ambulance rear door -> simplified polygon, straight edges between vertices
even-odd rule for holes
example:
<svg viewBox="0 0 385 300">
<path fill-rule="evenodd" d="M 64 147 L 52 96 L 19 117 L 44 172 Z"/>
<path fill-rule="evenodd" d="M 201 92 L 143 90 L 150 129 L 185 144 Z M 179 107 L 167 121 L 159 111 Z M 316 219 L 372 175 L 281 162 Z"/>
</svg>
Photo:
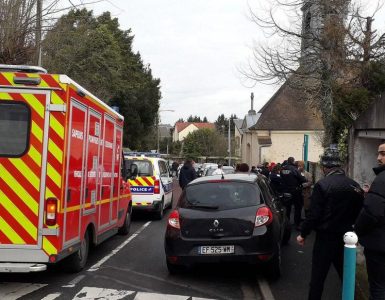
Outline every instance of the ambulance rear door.
<svg viewBox="0 0 385 300">
<path fill-rule="evenodd" d="M 43 261 L 47 258 L 42 250 L 43 220 L 47 162 L 49 117 L 50 113 L 46 108 L 50 100 L 50 91 L 46 90 L 11 88 L 0 88 L 0 261 L 11 261 L 15 262 L 26 261 Z M 35 251 L 22 251 L 35 249 Z"/>
</svg>

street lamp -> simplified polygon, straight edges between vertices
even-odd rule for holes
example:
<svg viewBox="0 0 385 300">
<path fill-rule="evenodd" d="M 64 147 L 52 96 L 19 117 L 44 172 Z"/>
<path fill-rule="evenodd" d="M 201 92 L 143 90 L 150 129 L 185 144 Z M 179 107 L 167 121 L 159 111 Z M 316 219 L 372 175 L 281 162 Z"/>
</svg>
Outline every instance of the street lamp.
<svg viewBox="0 0 385 300">
<path fill-rule="evenodd" d="M 159 150 L 160 138 L 159 126 L 160 120 L 160 112 L 175 112 L 175 110 L 167 109 L 161 109 L 163 110 L 158 110 L 157 117 L 156 116 L 157 132 L 157 153 L 159 153 L 160 149 Z"/>
</svg>

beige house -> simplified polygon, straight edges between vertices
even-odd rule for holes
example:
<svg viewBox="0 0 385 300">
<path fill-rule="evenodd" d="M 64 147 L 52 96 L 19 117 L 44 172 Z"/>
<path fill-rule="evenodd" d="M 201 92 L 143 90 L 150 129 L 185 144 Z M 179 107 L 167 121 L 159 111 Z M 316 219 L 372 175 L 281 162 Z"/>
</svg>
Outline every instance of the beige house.
<svg viewBox="0 0 385 300">
<path fill-rule="evenodd" d="M 214 123 L 202 122 L 176 122 L 175 125 L 173 133 L 173 142 L 179 141 L 183 141 L 189 133 L 193 132 L 199 129 L 207 128 L 215 130 L 215 125 Z"/>
<path fill-rule="evenodd" d="M 282 162 L 292 155 L 297 160 L 304 160 L 304 144 L 305 134 L 308 141 L 308 161 L 318 161 L 323 149 L 321 143 L 323 131 L 323 126 L 320 113 L 299 99 L 298 92 L 289 87 L 287 84 L 283 84 L 280 88 L 258 113 L 253 110 L 253 94 L 251 101 L 252 102 L 251 109 L 245 117 L 242 124 L 241 150 L 242 161 L 247 162 L 250 166 L 260 164 L 264 162 Z"/>
</svg>

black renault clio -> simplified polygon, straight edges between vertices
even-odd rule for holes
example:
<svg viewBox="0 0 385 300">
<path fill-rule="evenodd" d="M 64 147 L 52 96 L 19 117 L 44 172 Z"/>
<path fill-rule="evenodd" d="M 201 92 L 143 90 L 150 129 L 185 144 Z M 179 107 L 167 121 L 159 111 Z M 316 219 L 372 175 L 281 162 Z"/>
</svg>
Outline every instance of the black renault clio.
<svg viewBox="0 0 385 300">
<path fill-rule="evenodd" d="M 227 174 L 199 178 L 190 183 L 182 193 L 174 210 L 170 214 L 165 235 L 165 249 L 167 266 L 170 273 L 180 272 L 183 267 L 198 263 L 225 262 L 245 262 L 264 265 L 268 276 L 275 278 L 280 277 L 281 245 L 289 241 L 290 235 L 290 228 L 282 201 L 282 197 L 275 196 L 265 176 L 252 174 Z"/>
</svg>

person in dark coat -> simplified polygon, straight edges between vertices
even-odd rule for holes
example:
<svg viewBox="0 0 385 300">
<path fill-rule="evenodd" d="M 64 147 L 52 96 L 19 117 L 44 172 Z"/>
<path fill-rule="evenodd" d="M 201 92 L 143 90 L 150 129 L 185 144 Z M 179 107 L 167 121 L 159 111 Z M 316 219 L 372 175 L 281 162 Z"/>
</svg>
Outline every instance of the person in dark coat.
<svg viewBox="0 0 385 300">
<path fill-rule="evenodd" d="M 360 244 L 364 247 L 370 292 L 370 300 L 374 300 L 385 299 L 385 212 L 385 142 L 378 147 L 378 159 L 379 166 L 373 169 L 376 176 L 364 200 L 364 206 L 359 216 L 356 221 L 355 230 L 359 238 Z"/>
<path fill-rule="evenodd" d="M 281 194 L 285 191 L 283 191 L 283 186 L 282 179 L 280 175 L 280 167 L 279 165 L 275 165 L 272 169 L 269 175 L 270 183 L 270 184 L 272 188 L 277 194 Z"/>
<path fill-rule="evenodd" d="M 299 245 L 303 246 L 306 238 L 314 229 L 316 236 L 313 248 L 312 267 L 309 293 L 308 300 L 320 300 L 322 296 L 324 282 L 327 276 L 331 264 L 333 264 L 341 280 L 342 279 L 344 246 L 343 237 L 346 232 L 352 231 L 354 223 L 362 207 L 364 197 L 363 192 L 358 183 L 346 176 L 344 171 L 340 167 L 340 163 L 338 151 L 333 148 L 325 149 L 325 153 L 321 158 L 321 164 L 325 177 L 316 183 L 311 196 L 309 212 L 301 226 L 301 233 L 297 237 L 297 241 Z"/>
<path fill-rule="evenodd" d="M 193 161 L 190 159 L 186 159 L 185 163 L 184 164 L 180 170 L 179 177 L 179 184 L 182 189 L 184 189 L 188 183 L 197 178 L 197 175 L 195 170 L 193 166 Z"/>
<path fill-rule="evenodd" d="M 303 205 L 302 188 L 302 184 L 306 182 L 306 177 L 302 176 L 295 164 L 295 161 L 293 157 L 289 157 L 286 165 L 282 168 L 281 172 L 281 176 L 283 185 L 283 189 L 285 193 L 291 193 L 292 197 L 286 204 L 286 213 L 289 221 L 290 220 L 291 210 L 292 205 L 294 205 L 294 224 L 298 230 L 301 220 L 301 214 Z"/>
<path fill-rule="evenodd" d="M 269 178 L 270 171 L 269 168 L 269 164 L 268 162 L 264 162 L 261 169 L 261 175 L 262 173 L 265 177 L 266 175 L 266 178 Z"/>
</svg>

